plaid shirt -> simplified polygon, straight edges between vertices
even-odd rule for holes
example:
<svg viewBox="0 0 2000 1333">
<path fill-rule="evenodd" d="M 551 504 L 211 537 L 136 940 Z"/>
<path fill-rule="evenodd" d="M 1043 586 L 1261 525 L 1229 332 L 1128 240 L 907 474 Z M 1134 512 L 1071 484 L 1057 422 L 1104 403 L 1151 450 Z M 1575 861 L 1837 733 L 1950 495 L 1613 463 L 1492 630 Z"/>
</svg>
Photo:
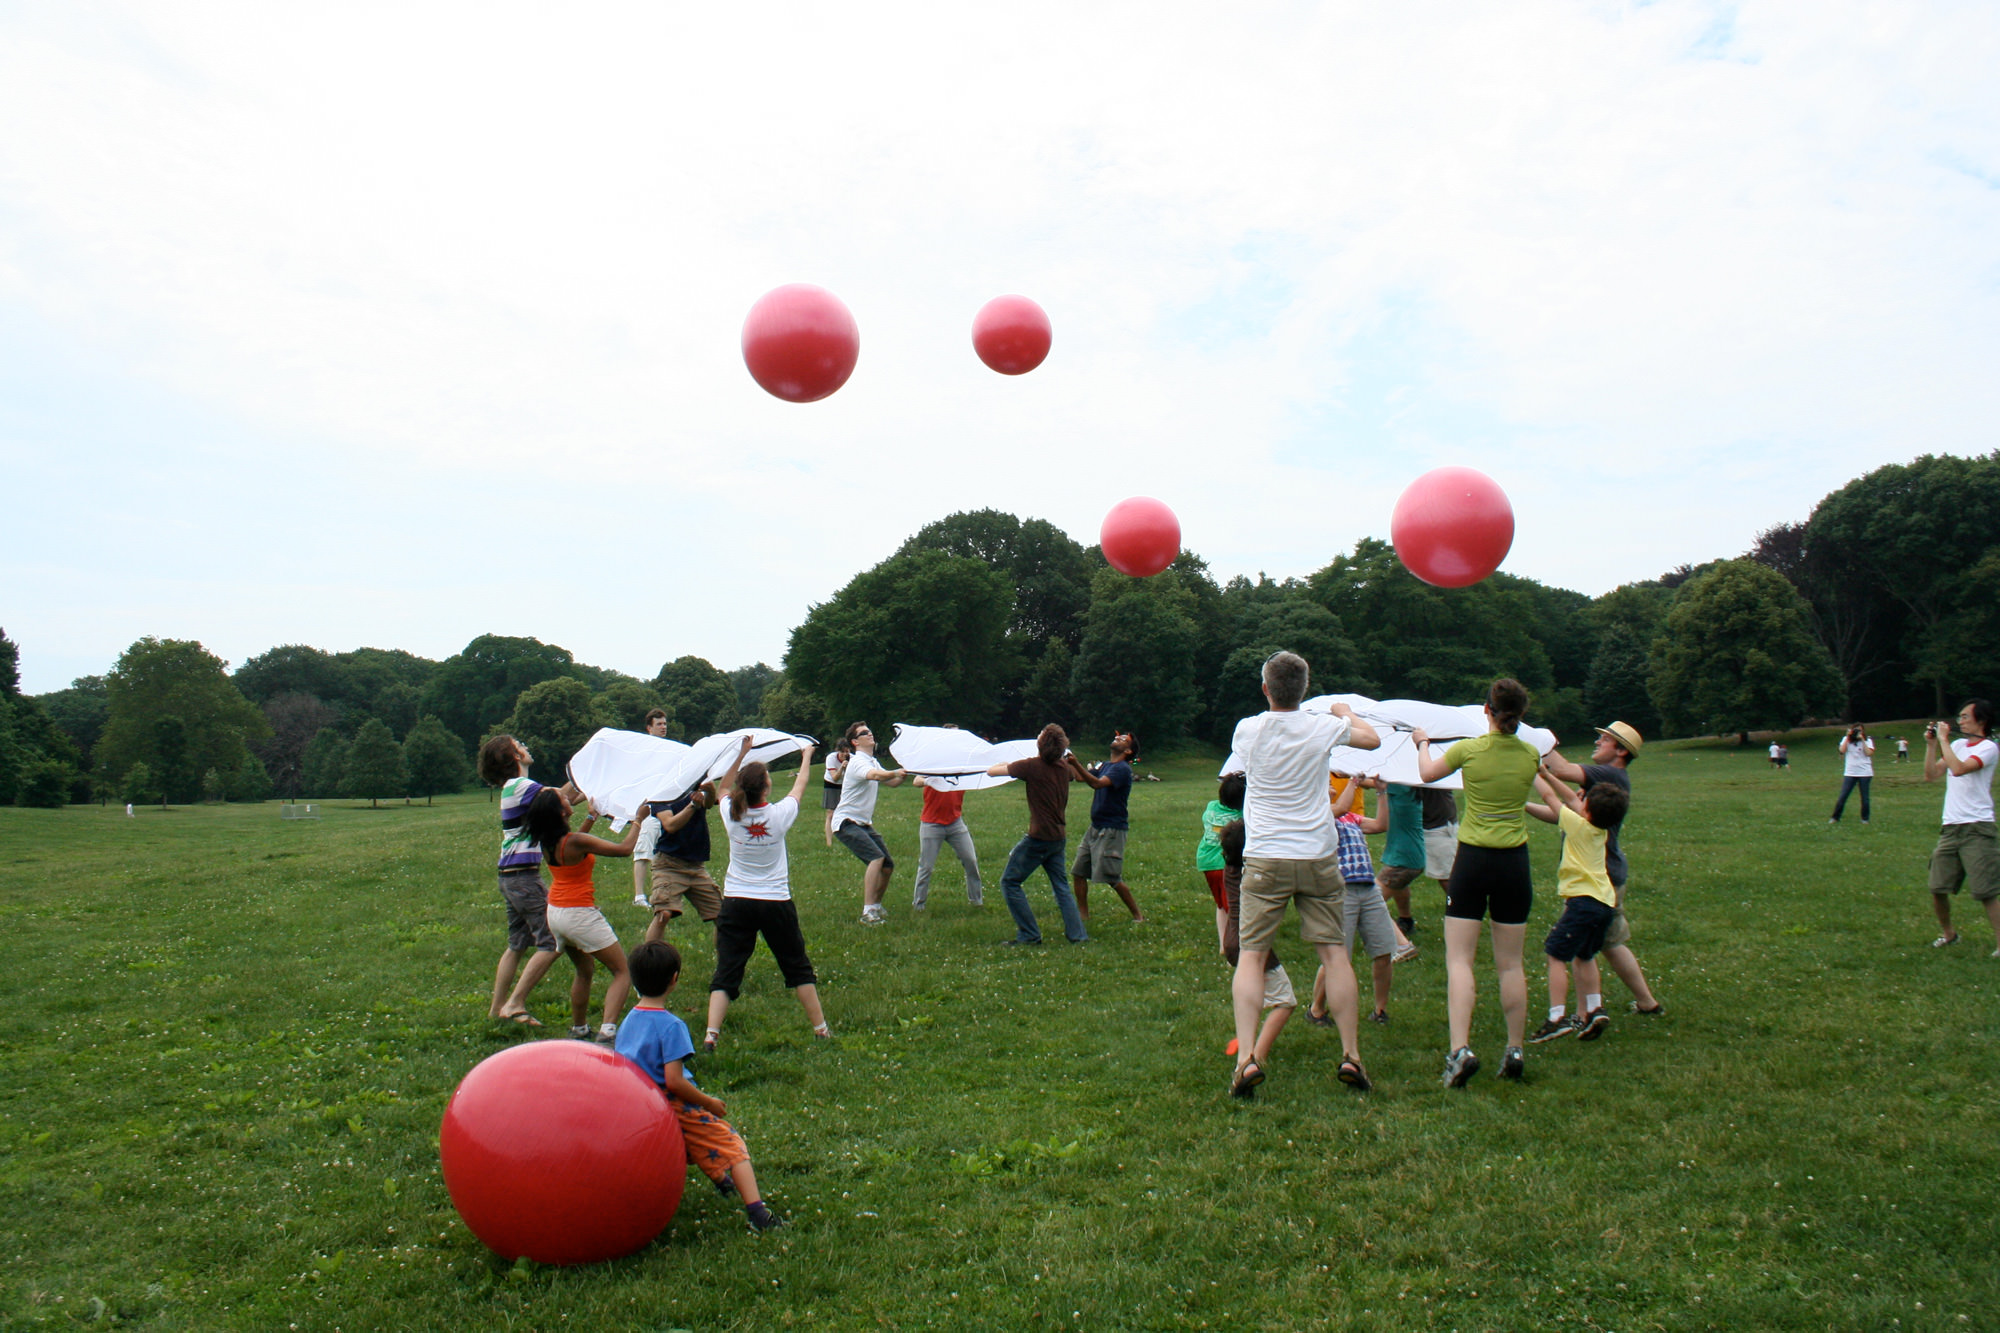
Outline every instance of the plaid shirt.
<svg viewBox="0 0 2000 1333">
<path fill-rule="evenodd" d="M 1343 880 L 1348 884 L 1371 884 L 1375 878 L 1365 838 L 1354 815 L 1350 814 L 1339 817 L 1335 822 L 1337 838 L 1336 857 Z"/>
</svg>

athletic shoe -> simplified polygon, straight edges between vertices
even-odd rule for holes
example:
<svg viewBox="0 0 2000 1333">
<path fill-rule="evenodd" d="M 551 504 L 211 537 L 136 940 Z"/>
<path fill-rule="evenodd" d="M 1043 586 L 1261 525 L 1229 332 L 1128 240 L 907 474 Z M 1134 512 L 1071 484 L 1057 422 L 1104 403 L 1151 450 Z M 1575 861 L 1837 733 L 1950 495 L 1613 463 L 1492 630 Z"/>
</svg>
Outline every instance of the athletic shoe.
<svg viewBox="0 0 2000 1333">
<path fill-rule="evenodd" d="M 863 925 L 878 925 L 885 924 L 887 919 L 886 911 L 864 909 L 860 920 Z"/>
<path fill-rule="evenodd" d="M 1592 1041 L 1598 1039 L 1609 1023 L 1608 1016 L 1601 1007 L 1581 1016 L 1577 1021 L 1577 1036 L 1579 1041 Z"/>
<path fill-rule="evenodd" d="M 650 900 L 646 895 L 635 893 L 633 901 L 635 906 L 645 908 L 650 907 Z"/>
<path fill-rule="evenodd" d="M 1664 1014 L 1664 1005 L 1656 1000 L 1653 1008 L 1649 1009 L 1641 1008 L 1636 1000 L 1628 1002 L 1628 1011 L 1633 1014 L 1648 1017 L 1656 1017 Z"/>
<path fill-rule="evenodd" d="M 1334 1027 L 1334 1021 L 1329 1013 L 1325 1012 L 1315 1013 L 1309 1006 L 1307 1016 L 1308 1022 L 1316 1026 L 1325 1027 Z"/>
<path fill-rule="evenodd" d="M 1569 1035 L 1577 1030 L 1574 1021 L 1568 1017 L 1548 1019 L 1533 1033 L 1529 1035 L 1528 1040 L 1531 1044 L 1538 1044 Z"/>
<path fill-rule="evenodd" d="M 1387 1025 L 1390 1021 L 1390 1017 L 1385 1010 L 1377 1010 L 1369 1015 L 1369 1021 L 1382 1025 Z"/>
<path fill-rule="evenodd" d="M 754 1234 L 783 1228 L 789 1225 L 787 1220 L 766 1208 L 760 1214 L 747 1214 L 748 1225 Z"/>
<path fill-rule="evenodd" d="M 613 1023 L 605 1023 L 600 1026 L 595 1038 L 596 1043 L 603 1046 L 614 1046 L 617 1033 L 617 1025 Z"/>
<path fill-rule="evenodd" d="M 1498 1076 L 1520 1082 L 1524 1075 L 1524 1057 L 1522 1049 L 1518 1047 L 1510 1047 L 1506 1050 Z"/>
<path fill-rule="evenodd" d="M 1392 956 L 1392 962 L 1398 964 L 1415 959 L 1419 953 L 1419 947 L 1413 943 L 1409 943 L 1403 948 L 1395 952 Z"/>
<path fill-rule="evenodd" d="M 592 1036 L 590 1026 L 586 1025 L 572 1025 L 569 1029 L 569 1035 L 572 1039 L 583 1040 L 588 1040 Z"/>
<path fill-rule="evenodd" d="M 1463 1088 L 1480 1067 L 1480 1061 L 1470 1047 L 1463 1047 L 1448 1056 L 1444 1068 L 1442 1081 L 1447 1088 Z"/>
</svg>

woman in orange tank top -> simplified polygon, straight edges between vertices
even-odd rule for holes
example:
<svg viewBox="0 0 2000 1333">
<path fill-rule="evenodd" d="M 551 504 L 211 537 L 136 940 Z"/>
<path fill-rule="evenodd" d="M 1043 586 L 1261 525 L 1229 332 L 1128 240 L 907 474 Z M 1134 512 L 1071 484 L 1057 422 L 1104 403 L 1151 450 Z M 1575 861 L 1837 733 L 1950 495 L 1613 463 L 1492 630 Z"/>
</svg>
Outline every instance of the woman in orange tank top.
<svg viewBox="0 0 2000 1333">
<path fill-rule="evenodd" d="M 593 875 L 596 855 L 630 857 L 645 819 L 650 818 L 650 807 L 642 805 L 619 844 L 589 834 L 597 817 L 593 808 L 579 832 L 568 829 L 573 807 L 558 789 L 546 787 L 531 802 L 523 820 L 530 835 L 540 847 L 550 875 L 548 902 L 550 931 L 577 968 L 570 995 L 572 1037 L 590 1037 L 587 1015 L 596 962 L 602 962 L 611 972 L 596 1040 L 608 1046 L 615 1041 L 618 1020 L 631 987 L 625 955 L 610 924 L 595 905 Z"/>
</svg>

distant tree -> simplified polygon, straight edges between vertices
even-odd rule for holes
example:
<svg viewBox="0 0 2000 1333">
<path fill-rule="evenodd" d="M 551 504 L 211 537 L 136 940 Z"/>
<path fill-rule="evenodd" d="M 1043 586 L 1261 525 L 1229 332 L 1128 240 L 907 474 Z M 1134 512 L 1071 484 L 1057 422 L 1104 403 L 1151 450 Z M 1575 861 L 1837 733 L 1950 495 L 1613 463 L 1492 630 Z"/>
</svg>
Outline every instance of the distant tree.
<svg viewBox="0 0 2000 1333">
<path fill-rule="evenodd" d="M 621 730 L 642 731 L 648 711 L 662 706 L 661 696 L 652 686 L 630 677 L 619 677 L 608 684 L 594 699 L 599 725 Z M 667 734 L 675 739 L 687 739 L 680 731 L 678 720 L 669 712 Z"/>
<path fill-rule="evenodd" d="M 258 705 L 283 694 L 305 694 L 337 706 L 351 700 L 354 694 L 351 668 L 334 655 L 308 645 L 293 644 L 279 646 L 244 661 L 233 674 L 232 681 L 245 698 Z"/>
<path fill-rule="evenodd" d="M 68 735 L 76 749 L 78 766 L 87 770 L 94 761 L 94 749 L 102 732 L 109 711 L 104 677 L 88 676 L 75 679 L 69 688 L 36 697 L 51 721 Z"/>
<path fill-rule="evenodd" d="M 146 637 L 127 648 L 106 678 L 107 719 L 96 749 L 103 766 L 114 778 L 135 762 L 146 762 L 171 800 L 191 800 L 198 791 L 200 775 L 211 767 L 226 773 L 239 767 L 251 744 L 261 743 L 270 733 L 264 714 L 240 693 L 225 672 L 226 664 L 195 642 Z M 181 754 L 162 755 L 157 747 L 163 734 L 155 724 L 169 714 L 180 721 Z"/>
<path fill-rule="evenodd" d="M 1079 724 L 1071 686 L 1075 657 L 1066 641 L 1060 637 L 1051 637 L 1047 642 L 1040 658 L 1029 671 L 1021 692 L 1019 706 L 1020 729 L 1025 732 L 1038 732 L 1040 727 L 1052 722 L 1069 731 L 1077 730 Z"/>
<path fill-rule="evenodd" d="M 728 675 L 702 657 L 684 656 L 662 666 L 651 684 L 663 705 L 678 723 L 682 739 L 691 741 L 740 726 L 736 688 Z"/>
<path fill-rule="evenodd" d="M 762 713 L 757 724 L 796 734 L 810 735 L 825 740 L 840 728 L 828 722 L 825 701 L 798 687 L 789 676 L 781 673 L 776 682 L 765 691 L 762 700 Z"/>
<path fill-rule="evenodd" d="M 147 804 L 158 798 L 159 790 L 148 765 L 141 762 L 132 765 L 124 773 L 120 791 L 123 801 L 128 804 Z"/>
<path fill-rule="evenodd" d="M 568 761 L 601 725 L 588 685 L 573 677 L 556 677 L 531 686 L 517 698 L 512 714 L 502 721 L 495 731 L 512 734 L 533 753 L 532 775 L 539 781 L 550 784 L 564 782 Z"/>
<path fill-rule="evenodd" d="M 201 769 L 192 749 L 186 724 L 177 714 L 155 716 L 152 722 L 152 753 L 155 781 L 160 789 L 162 803 L 191 803 L 198 797 Z"/>
<path fill-rule="evenodd" d="M 348 749 L 342 772 L 341 796 L 370 799 L 372 806 L 379 805 L 379 798 L 402 796 L 406 791 L 408 780 L 402 750 L 387 726 L 378 719 L 369 719 L 360 729 Z"/>
<path fill-rule="evenodd" d="M 18 797 L 22 772 L 31 755 L 19 736 L 11 703 L 4 695 L 0 695 L 0 805 L 13 805 Z"/>
<path fill-rule="evenodd" d="M 781 677 L 782 673 L 765 663 L 759 662 L 753 665 L 736 668 L 728 673 L 736 694 L 739 725 L 751 724 L 761 714 L 763 697 L 767 689 Z"/>
<path fill-rule="evenodd" d="M 223 803 L 227 798 L 227 788 L 223 775 L 211 767 L 204 773 L 201 783 L 201 800 L 205 803 Z"/>
<path fill-rule="evenodd" d="M 1660 720 L 1647 689 L 1649 651 L 1646 641 L 1625 624 L 1614 623 L 1602 633 L 1582 696 L 1587 725 L 1595 728 L 1620 719 L 1637 728 L 1644 737 L 1660 735 Z"/>
<path fill-rule="evenodd" d="M 340 795 L 347 758 L 348 742 L 330 725 L 317 733 L 302 755 L 300 789 L 296 795 L 323 799 Z"/>
<path fill-rule="evenodd" d="M 305 787 L 304 762 L 307 748 L 323 729 L 337 728 L 341 715 L 335 707 L 310 694 L 287 692 L 265 699 L 262 708 L 270 730 L 268 738 L 256 748 L 274 788 L 283 798 L 292 799 L 308 793 Z"/>
<path fill-rule="evenodd" d="M 1109 733 L 1114 727 L 1134 730 L 1152 747 L 1177 740 L 1188 732 L 1198 710 L 1195 673 L 1195 598 L 1183 586 L 1164 577 L 1134 579 L 1107 568 L 1097 575 L 1081 645 L 1076 654 L 1071 677 L 1072 698 L 1085 733 Z"/>
<path fill-rule="evenodd" d="M 225 776 L 225 797 L 230 802 L 257 803 L 268 799 L 272 792 L 272 785 L 264 765 L 254 754 L 249 754 L 236 770 Z"/>
<path fill-rule="evenodd" d="M 1373 686 L 1361 670 L 1359 649 L 1345 634 L 1338 618 L 1300 589 L 1278 599 L 1243 606 L 1230 650 L 1213 686 L 1211 716 L 1215 719 L 1214 738 L 1225 741 L 1238 720 L 1263 712 L 1267 706 L 1261 692 L 1263 663 L 1276 651 L 1292 651 L 1307 659 L 1310 693 L 1366 693 Z"/>
<path fill-rule="evenodd" d="M 435 794 L 453 794 L 463 790 L 470 776 L 470 767 L 463 747 L 454 735 L 436 718 L 426 715 L 412 727 L 403 745 L 411 795 L 424 797 L 428 805 Z"/>
<path fill-rule="evenodd" d="M 46 757 L 36 756 L 23 765 L 20 773 L 16 801 L 23 806 L 41 808 L 59 808 L 68 803 L 76 773 L 69 765 Z"/>
<path fill-rule="evenodd" d="M 1808 610 L 1798 592 L 1777 572 L 1751 560 L 1719 562 L 1681 588 L 1650 653 L 1648 691 L 1669 735 L 1737 733 L 1746 743 L 1749 730 L 1789 728 L 1807 717 L 1838 710 L 1843 696 L 1842 682 L 1829 655 L 1812 634 Z"/>
<path fill-rule="evenodd" d="M 419 693 L 415 687 L 397 680 L 387 685 L 374 696 L 370 713 L 385 724 L 393 735 L 402 736 L 414 725 L 418 715 Z"/>
<path fill-rule="evenodd" d="M 1622 626 L 1642 643 L 1649 644 L 1655 636 L 1675 597 L 1675 592 L 1656 580 L 1618 586 L 1593 601 L 1587 614 L 1600 637 L 1615 626 Z"/>
<path fill-rule="evenodd" d="M 788 682 L 826 701 L 828 721 L 838 727 L 865 717 L 886 735 L 892 723 L 953 724 L 984 731 L 1000 720 L 1002 687 L 1015 673 L 1005 636 L 1014 598 L 1006 576 L 980 561 L 924 548 L 894 555 L 854 578 L 828 602 L 812 607 L 804 623 L 793 630 L 785 666 Z"/>
<path fill-rule="evenodd" d="M 529 638 L 483 635 L 471 641 L 464 650 L 439 664 L 421 693 L 420 711 L 435 715 L 471 749 L 511 711 L 522 692 L 543 681 L 563 677 L 580 679 L 583 674 L 567 650 Z"/>
</svg>

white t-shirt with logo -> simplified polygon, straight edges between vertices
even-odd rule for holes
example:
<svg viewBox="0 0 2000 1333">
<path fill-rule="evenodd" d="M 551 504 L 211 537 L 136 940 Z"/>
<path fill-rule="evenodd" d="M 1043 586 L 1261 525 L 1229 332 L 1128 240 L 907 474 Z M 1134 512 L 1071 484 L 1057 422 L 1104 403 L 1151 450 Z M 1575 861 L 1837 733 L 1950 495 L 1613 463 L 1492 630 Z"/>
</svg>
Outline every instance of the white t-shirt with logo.
<svg viewBox="0 0 2000 1333">
<path fill-rule="evenodd" d="M 731 855 L 724 882 L 724 897 L 789 900 L 789 874 L 785 835 L 798 817 L 798 803 L 790 797 L 761 806 L 750 807 L 741 823 L 733 817 L 731 797 L 725 795 L 722 801 L 723 825 L 730 841 Z"/>
<path fill-rule="evenodd" d="M 1853 777 L 1873 777 L 1872 755 L 1876 744 L 1871 738 L 1855 743 L 1844 738 L 1842 743 L 1845 757 L 1844 776 Z"/>
<path fill-rule="evenodd" d="M 1995 817 L 1991 786 L 1996 762 L 2000 762 L 2000 746 L 1990 739 L 1973 740 L 1962 738 L 1951 742 L 1951 752 L 1963 763 L 1976 758 L 1981 762 L 1978 768 L 1962 775 L 1953 775 L 1947 770 L 1942 822 L 1947 825 L 1985 823 L 1993 822 Z"/>
<path fill-rule="evenodd" d="M 1243 814 L 1246 836 L 1244 856 L 1268 859 L 1317 860 L 1334 854 L 1334 830 L 1328 795 L 1328 756 L 1333 749 L 1347 742 L 1352 728 L 1348 717 L 1292 711 L 1268 712 L 1239 721 L 1232 739 L 1233 756 L 1241 759 L 1247 783 Z"/>
<path fill-rule="evenodd" d="M 871 824 L 881 784 L 870 779 L 868 775 L 887 771 L 868 754 L 857 751 L 848 760 L 842 780 L 842 791 L 833 816 L 833 827 L 837 831 L 847 823 Z"/>
</svg>

